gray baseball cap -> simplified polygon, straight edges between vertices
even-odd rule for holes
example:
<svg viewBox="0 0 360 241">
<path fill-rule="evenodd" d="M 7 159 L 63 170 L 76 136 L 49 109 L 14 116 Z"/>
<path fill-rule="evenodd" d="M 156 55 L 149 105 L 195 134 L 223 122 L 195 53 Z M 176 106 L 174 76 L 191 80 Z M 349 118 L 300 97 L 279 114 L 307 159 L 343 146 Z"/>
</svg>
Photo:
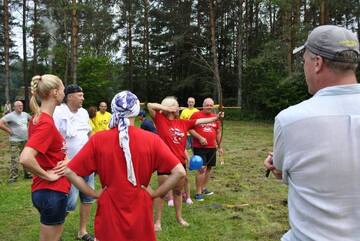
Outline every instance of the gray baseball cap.
<svg viewBox="0 0 360 241">
<path fill-rule="evenodd" d="M 345 28 L 333 25 L 323 25 L 314 29 L 309 35 L 307 40 L 304 45 L 294 49 L 292 54 L 296 54 L 305 48 L 311 52 L 315 54 L 334 61 L 341 62 L 354 63 L 358 63 L 360 58 L 359 45 L 359 41 L 356 34 Z M 346 58 L 339 56 L 340 53 L 347 50 L 353 51 L 358 54 L 356 58 Z"/>
</svg>

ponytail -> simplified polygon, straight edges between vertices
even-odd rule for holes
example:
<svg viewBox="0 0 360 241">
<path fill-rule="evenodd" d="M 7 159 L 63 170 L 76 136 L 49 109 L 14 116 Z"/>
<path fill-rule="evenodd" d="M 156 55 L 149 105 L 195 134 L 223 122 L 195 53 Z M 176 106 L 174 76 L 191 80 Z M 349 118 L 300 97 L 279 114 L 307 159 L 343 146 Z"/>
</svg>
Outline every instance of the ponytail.
<svg viewBox="0 0 360 241">
<path fill-rule="evenodd" d="M 37 101 L 38 89 L 39 82 L 41 81 L 41 76 L 39 75 L 37 75 L 33 77 L 31 83 L 31 91 L 32 97 L 31 97 L 29 105 L 30 105 L 30 109 L 31 109 L 35 116 L 35 119 L 40 113 L 40 107 Z"/>
<path fill-rule="evenodd" d="M 62 82 L 60 78 L 54 75 L 48 74 L 42 76 L 38 75 L 37 75 L 32 78 L 31 85 L 31 90 L 32 96 L 30 100 L 30 107 L 35 116 L 34 117 L 34 122 L 37 122 L 37 118 L 40 114 L 40 108 L 42 100 L 47 99 L 49 95 L 53 89 L 59 89 L 59 88 L 62 84 Z"/>
</svg>

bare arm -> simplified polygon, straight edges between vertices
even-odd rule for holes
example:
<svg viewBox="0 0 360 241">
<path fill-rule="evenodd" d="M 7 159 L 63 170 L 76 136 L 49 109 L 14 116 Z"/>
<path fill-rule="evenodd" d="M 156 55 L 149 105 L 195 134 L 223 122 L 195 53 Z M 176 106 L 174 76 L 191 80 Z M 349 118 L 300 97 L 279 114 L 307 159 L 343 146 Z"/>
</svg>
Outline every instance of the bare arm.
<svg viewBox="0 0 360 241">
<path fill-rule="evenodd" d="M 5 121 L 2 119 L 0 119 L 0 129 L 5 130 L 3 131 L 7 132 L 10 136 L 12 133 L 11 129 L 7 126 Z"/>
<path fill-rule="evenodd" d="M 170 107 L 166 106 L 156 103 L 148 103 L 147 106 L 149 113 L 152 118 L 154 118 L 156 114 L 156 111 L 163 111 L 170 112 L 174 112 L 178 111 L 179 107 L 173 107 L 175 106 Z"/>
<path fill-rule="evenodd" d="M 88 196 L 90 196 L 94 198 L 99 198 L 103 189 L 97 192 L 88 185 L 83 178 L 79 176 L 69 168 L 66 168 L 65 171 L 65 176 L 69 179 L 71 183 L 77 187 L 81 192 Z"/>
<path fill-rule="evenodd" d="M 155 190 L 152 190 L 150 186 L 146 187 L 146 189 L 153 198 L 162 197 L 170 190 L 174 187 L 175 187 L 178 182 L 179 182 L 181 178 L 185 177 L 186 173 L 184 168 L 181 163 L 179 163 L 171 170 L 171 174 L 168 177 L 166 181 Z"/>
<path fill-rule="evenodd" d="M 45 180 L 51 181 L 55 181 L 61 177 L 61 175 L 56 174 L 54 170 L 50 170 L 46 171 L 40 166 L 35 158 L 38 153 L 38 151 L 30 147 L 25 147 L 22 152 L 19 159 L 21 164 L 25 167 L 25 169 L 29 171 L 33 174 Z"/>
<path fill-rule="evenodd" d="M 201 118 L 196 120 L 195 125 L 204 124 L 216 121 L 217 120 L 224 117 L 224 112 L 219 112 L 217 115 L 217 116 L 206 118 Z"/>
<path fill-rule="evenodd" d="M 190 131 L 189 129 L 189 133 L 194 137 L 199 140 L 200 144 L 203 145 L 207 145 L 207 141 L 206 138 L 202 137 L 200 134 L 195 131 L 196 130 L 191 129 Z"/>
</svg>

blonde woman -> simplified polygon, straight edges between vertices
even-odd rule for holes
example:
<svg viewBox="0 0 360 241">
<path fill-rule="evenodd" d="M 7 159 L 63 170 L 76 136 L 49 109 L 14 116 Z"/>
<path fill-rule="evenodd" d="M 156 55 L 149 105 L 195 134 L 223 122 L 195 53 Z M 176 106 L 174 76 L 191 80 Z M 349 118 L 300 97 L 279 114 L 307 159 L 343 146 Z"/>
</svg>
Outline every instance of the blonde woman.
<svg viewBox="0 0 360 241">
<path fill-rule="evenodd" d="M 179 105 L 175 97 L 169 96 L 162 100 L 161 104 L 155 103 L 149 103 L 147 105 L 150 115 L 153 119 L 159 135 L 183 165 L 186 168 L 186 162 L 185 149 L 188 130 L 193 129 L 196 125 L 208 123 L 215 121 L 224 114 L 221 111 L 216 117 L 205 118 L 193 120 L 183 120 L 179 119 Z M 184 220 L 182 216 L 182 198 L 181 194 L 185 183 L 185 177 L 178 182 L 176 187 L 173 189 L 174 201 L 177 222 L 182 226 L 189 226 L 189 223 Z M 163 201 L 160 197 L 155 200 L 155 207 L 156 211 L 154 227 L 155 231 L 161 231 L 161 218 L 163 206 Z M 159 186 L 168 179 L 168 173 L 158 173 L 158 178 Z"/>
<path fill-rule="evenodd" d="M 32 201 L 34 205 L 40 213 L 40 241 L 59 241 L 63 230 L 63 224 L 65 220 L 66 206 L 70 187 L 70 183 L 64 175 L 64 170 L 67 163 L 64 147 L 64 139 L 58 131 L 54 123 L 53 114 L 55 107 L 61 103 L 64 97 L 64 86 L 60 78 L 54 75 L 46 75 L 32 77 L 31 86 L 32 96 L 30 100 L 30 107 L 34 114 L 29 125 L 29 138 L 20 156 L 20 163 L 33 174 L 32 191 Z"/>
</svg>

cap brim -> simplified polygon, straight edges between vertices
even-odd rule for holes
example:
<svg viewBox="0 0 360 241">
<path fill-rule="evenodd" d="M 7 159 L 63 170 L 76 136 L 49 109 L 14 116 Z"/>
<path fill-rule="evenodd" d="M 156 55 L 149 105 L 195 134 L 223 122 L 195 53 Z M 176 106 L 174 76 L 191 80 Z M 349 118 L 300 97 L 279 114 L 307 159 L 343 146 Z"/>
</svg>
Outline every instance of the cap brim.
<svg viewBox="0 0 360 241">
<path fill-rule="evenodd" d="M 296 48 L 291 52 L 294 54 L 296 54 L 302 51 L 305 47 L 305 45 L 303 45 L 301 46 Z"/>
</svg>

